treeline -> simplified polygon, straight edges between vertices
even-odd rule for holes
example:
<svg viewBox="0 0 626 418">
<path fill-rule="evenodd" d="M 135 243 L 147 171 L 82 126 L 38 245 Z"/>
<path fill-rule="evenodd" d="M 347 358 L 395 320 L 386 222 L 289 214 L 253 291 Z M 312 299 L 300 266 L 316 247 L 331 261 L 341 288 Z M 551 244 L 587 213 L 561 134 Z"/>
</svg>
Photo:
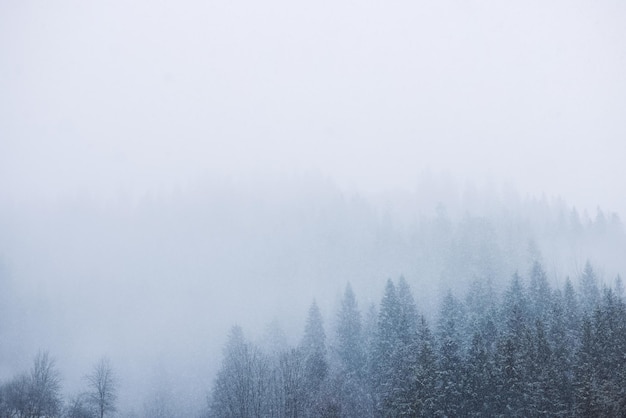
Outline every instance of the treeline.
<svg viewBox="0 0 626 418">
<path fill-rule="evenodd" d="M 297 346 L 268 350 L 246 339 L 240 327 L 233 327 L 224 351 L 224 358 L 209 399 L 207 415 L 213 417 L 312 417 L 479 416 L 536 417 L 541 416 L 626 417 L 626 309 L 621 278 L 617 276 L 614 286 L 600 286 L 593 268 L 588 262 L 575 284 L 567 277 L 562 287 L 552 288 L 541 263 L 537 261 L 524 279 L 515 273 L 504 293 L 497 298 L 488 281 L 475 281 L 462 300 L 450 292 L 441 300 L 437 317 L 430 321 L 419 313 L 407 282 L 403 279 L 388 281 L 378 308 L 372 307 L 363 315 L 351 287 L 347 285 L 327 343 L 322 316 L 315 302 L 311 306 L 301 342 Z"/>
<path fill-rule="evenodd" d="M 46 352 L 40 352 L 35 357 L 31 369 L 0 385 L 0 418 L 52 418 L 56 417 L 71 418 L 102 418 L 116 413 L 117 388 L 118 383 L 110 362 L 105 358 L 101 359 L 85 377 L 86 388 L 84 392 L 64 401 L 61 391 L 61 378 L 54 359 Z"/>
</svg>

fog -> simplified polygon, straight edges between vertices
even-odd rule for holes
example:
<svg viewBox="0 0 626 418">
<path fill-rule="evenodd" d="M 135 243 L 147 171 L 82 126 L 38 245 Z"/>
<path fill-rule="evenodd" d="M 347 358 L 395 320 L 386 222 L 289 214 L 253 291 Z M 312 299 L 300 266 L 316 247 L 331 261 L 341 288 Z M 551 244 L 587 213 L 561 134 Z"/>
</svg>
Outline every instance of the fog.
<svg viewBox="0 0 626 418">
<path fill-rule="evenodd" d="M 269 3 L 163 2 L 108 2 L 100 5 L 81 2 L 3 2 L 0 43 L 2 66 L 1 135 L 2 189 L 13 194 L 72 194 L 79 190 L 112 193 L 181 186 L 216 173 L 235 178 L 267 171 L 283 174 L 298 170 L 318 170 L 345 186 L 367 190 L 412 189 L 422 170 L 444 171 L 460 177 L 504 177 L 535 194 L 566 195 L 573 204 L 623 209 L 624 186 L 614 180 L 624 176 L 623 116 L 626 102 L 624 7 L 620 2 L 561 2 L 502 5 L 497 2 L 396 2 L 390 5 L 368 0 L 357 4 L 345 1 L 297 5 L 275 0 Z"/>
<path fill-rule="evenodd" d="M 265 2 L 88 2 L 4 1 L 0 5 L 0 330 L 0 383 L 27 368 L 38 349 L 50 350 L 62 373 L 64 394 L 80 393 L 89 368 L 105 354 L 120 373 L 120 416 L 142 413 L 145 400 L 165 391 L 174 399 L 178 416 L 191 416 L 201 410 L 216 374 L 228 332 L 233 323 L 242 325 L 259 341 L 270 323 L 277 320 L 292 345 L 300 339 L 308 306 L 315 298 L 330 328 L 345 284 L 351 282 L 363 308 L 378 302 L 387 278 L 407 277 L 420 308 L 430 313 L 448 287 L 462 294 L 477 276 L 490 275 L 499 291 L 515 271 L 526 274 L 538 253 L 554 286 L 579 275 L 589 259 L 605 284 L 626 271 L 624 230 L 620 220 L 626 216 L 626 28 L 626 6 L 621 2 L 431 2 L 325 1 L 297 4 L 280 0 Z"/>
</svg>

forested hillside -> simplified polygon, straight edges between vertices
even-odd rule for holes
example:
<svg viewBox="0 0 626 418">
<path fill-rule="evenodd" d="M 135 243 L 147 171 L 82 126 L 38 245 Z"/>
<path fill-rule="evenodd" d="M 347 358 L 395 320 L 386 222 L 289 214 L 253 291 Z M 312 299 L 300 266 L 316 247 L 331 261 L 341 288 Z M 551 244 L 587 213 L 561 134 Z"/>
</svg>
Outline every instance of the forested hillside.
<svg viewBox="0 0 626 418">
<path fill-rule="evenodd" d="M 474 281 L 464 296 L 449 292 L 441 299 L 435 321 L 429 321 L 420 311 L 404 278 L 387 282 L 382 298 L 376 306 L 361 307 L 349 283 L 346 288 L 339 309 L 325 323 L 316 302 L 312 302 L 301 342 L 295 346 L 286 345 L 279 337 L 273 345 L 261 347 L 246 339 L 240 326 L 233 327 L 224 350 L 222 365 L 212 390 L 207 415 L 213 417 L 297 417 L 496 416 L 533 417 L 544 416 L 621 417 L 626 415 L 626 309 L 622 279 L 618 275 L 612 286 L 599 286 L 594 268 L 587 262 L 581 275 L 573 280 L 564 277 L 563 286 L 551 287 L 541 262 L 535 261 L 528 274 L 512 276 L 505 291 L 499 295 L 494 292 L 489 281 Z"/>
<path fill-rule="evenodd" d="M 407 314 L 408 328 L 429 327 L 434 359 L 440 354 L 440 310 L 451 304 L 462 310 L 453 326 L 459 333 L 458 361 L 465 365 L 475 330 L 481 330 L 490 364 L 499 368 L 498 351 L 505 343 L 504 298 L 517 271 L 525 288 L 523 300 L 532 300 L 530 273 L 539 261 L 550 307 L 571 278 L 579 306 L 591 306 L 579 283 L 589 261 L 600 297 L 604 288 L 614 288 L 614 278 L 626 269 L 626 234 L 618 215 L 598 208 L 591 215 L 558 199 L 520 197 L 511 189 L 494 190 L 469 187 L 464 191 L 436 183 L 421 186 L 415 192 L 370 196 L 346 192 L 318 178 L 286 184 L 246 185 L 209 185 L 193 191 L 150 196 L 134 201 L 102 201 L 83 196 L 56 202 L 52 209 L 20 203 L 0 207 L 0 384 L 15 389 L 15 382 L 31 372 L 38 352 L 49 352 L 60 375 L 60 411 L 67 410 L 67 402 L 86 390 L 85 375 L 101 355 L 109 357 L 119 376 L 118 416 L 152 418 L 155 408 L 176 416 L 193 417 L 206 408 L 206 394 L 211 392 L 222 363 L 222 349 L 232 324 L 241 325 L 241 335 L 230 342 L 243 341 L 249 356 L 265 365 L 257 373 L 278 376 L 278 367 L 295 367 L 290 380 L 301 391 L 300 368 L 305 351 L 299 341 L 307 320 L 306 306 L 315 298 L 320 320 L 310 326 L 309 349 L 327 371 L 316 382 L 328 408 L 370 408 L 387 405 L 374 378 L 389 375 L 382 360 L 372 361 L 375 353 L 402 351 L 393 338 L 415 345 L 417 331 L 391 338 L 386 349 L 374 349 L 377 324 L 386 302 L 380 302 L 387 278 L 404 277 L 395 292 L 404 305 L 415 305 L 416 314 Z M 272 399 L 272 408 L 312 408 L 319 400 L 298 397 L 286 402 L 277 383 L 267 384 L 273 395 L 256 399 Z M 353 317 L 339 327 L 342 288 L 349 281 L 358 299 L 346 314 L 360 308 L 359 321 Z M 363 352 L 350 362 L 350 373 L 341 374 L 340 359 L 352 356 L 348 349 L 338 349 L 342 337 L 346 347 L 361 347 Z M 344 379 L 355 399 L 329 402 L 338 394 L 337 381 Z M 529 336 L 538 333 L 534 315 L 524 321 Z M 581 335 L 582 311 L 577 311 L 576 339 Z M 416 363 L 407 363 L 405 372 L 414 380 Z M 428 365 L 438 377 L 440 359 Z M 578 345 L 569 344 L 570 355 L 576 358 Z M 547 317 L 543 325 L 547 336 L 551 328 Z M 507 404 L 489 403 L 500 412 Z M 323 333 L 329 338 L 324 345 L 318 344 Z M 443 387 L 438 379 L 433 388 Z"/>
</svg>

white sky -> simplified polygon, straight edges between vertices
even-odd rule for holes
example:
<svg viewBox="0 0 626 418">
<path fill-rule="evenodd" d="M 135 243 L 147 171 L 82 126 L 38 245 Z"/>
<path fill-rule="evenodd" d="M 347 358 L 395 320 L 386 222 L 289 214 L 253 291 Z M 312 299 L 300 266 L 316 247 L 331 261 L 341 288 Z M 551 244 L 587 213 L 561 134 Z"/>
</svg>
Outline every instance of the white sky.
<svg viewBox="0 0 626 418">
<path fill-rule="evenodd" d="M 0 1 L 0 189 L 6 197 L 65 194 L 83 190 L 106 194 L 121 188 L 137 192 L 192 183 L 205 176 L 238 177 L 260 173 L 320 172 L 343 186 L 368 191 L 411 189 L 422 171 L 447 172 L 460 179 L 486 177 L 516 182 L 521 192 L 559 194 L 572 203 L 593 208 L 597 205 L 626 214 L 626 7 L 625 1 L 428 1 L 322 0 L 308 3 L 283 0 L 253 1 Z"/>
</svg>

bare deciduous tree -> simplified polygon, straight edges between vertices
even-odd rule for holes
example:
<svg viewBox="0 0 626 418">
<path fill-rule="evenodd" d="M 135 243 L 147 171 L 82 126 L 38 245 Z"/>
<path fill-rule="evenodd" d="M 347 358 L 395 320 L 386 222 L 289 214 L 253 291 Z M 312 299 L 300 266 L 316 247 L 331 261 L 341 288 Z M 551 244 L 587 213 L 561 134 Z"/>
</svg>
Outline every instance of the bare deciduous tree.
<svg viewBox="0 0 626 418">
<path fill-rule="evenodd" d="M 20 375 L 1 387 L 0 406 L 0 416 L 36 418 L 57 416 L 61 409 L 62 402 L 60 393 L 61 387 L 59 374 L 54 361 L 47 352 L 39 352 L 36 356 L 30 373 Z"/>
<path fill-rule="evenodd" d="M 39 352 L 35 358 L 30 377 L 30 392 L 29 396 L 30 416 L 34 417 L 55 416 L 59 413 L 62 403 L 60 393 L 61 388 L 60 377 L 55 365 L 55 361 L 49 356 L 48 352 Z"/>
<path fill-rule="evenodd" d="M 103 418 L 105 415 L 116 411 L 117 387 L 117 380 L 114 374 L 110 361 L 106 358 L 102 358 L 94 367 L 91 373 L 86 376 L 89 388 L 87 395 L 89 403 L 93 405 L 97 411 L 99 417 Z"/>
<path fill-rule="evenodd" d="M 210 416 L 239 418 L 271 416 L 268 412 L 270 374 L 268 358 L 256 346 L 246 340 L 240 327 L 236 326 L 232 328 L 230 337 L 225 349 L 225 358 L 216 380 L 210 406 Z"/>
</svg>

